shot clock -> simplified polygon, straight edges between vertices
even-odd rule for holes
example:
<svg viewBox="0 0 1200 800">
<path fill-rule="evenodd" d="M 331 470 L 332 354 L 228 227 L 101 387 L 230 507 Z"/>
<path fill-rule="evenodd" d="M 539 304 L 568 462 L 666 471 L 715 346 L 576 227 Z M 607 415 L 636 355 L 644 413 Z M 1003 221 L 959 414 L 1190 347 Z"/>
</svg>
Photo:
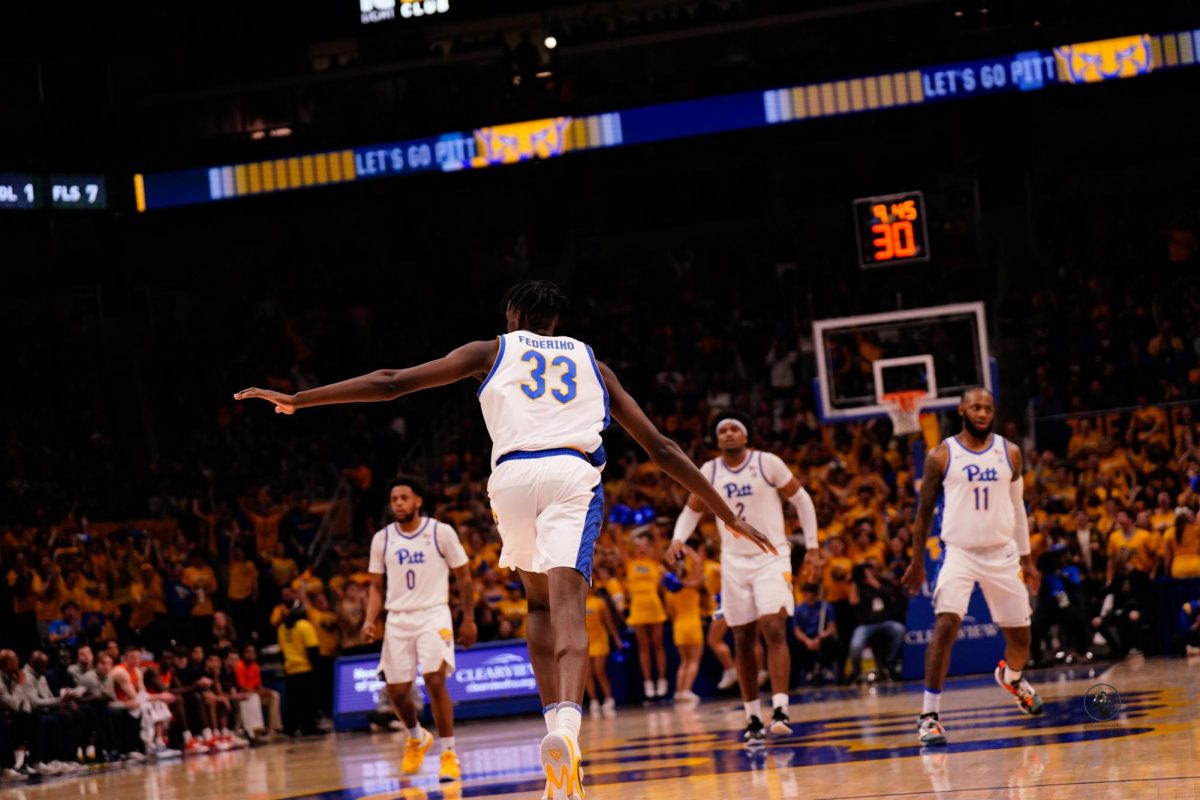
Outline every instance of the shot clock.
<svg viewBox="0 0 1200 800">
<path fill-rule="evenodd" d="M 855 227 L 859 248 L 859 263 L 862 268 L 884 267 L 906 263 L 929 261 L 930 255 L 927 238 L 924 197 L 921 191 L 857 199 L 853 202 Z"/>
</svg>

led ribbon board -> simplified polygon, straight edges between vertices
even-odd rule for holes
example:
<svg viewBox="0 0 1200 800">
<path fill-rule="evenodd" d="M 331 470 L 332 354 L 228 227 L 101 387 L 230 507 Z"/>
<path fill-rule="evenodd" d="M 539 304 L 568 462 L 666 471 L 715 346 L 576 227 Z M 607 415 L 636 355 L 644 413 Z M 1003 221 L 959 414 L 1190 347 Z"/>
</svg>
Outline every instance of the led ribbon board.
<svg viewBox="0 0 1200 800">
<path fill-rule="evenodd" d="M 534 158 L 550 158 L 593 149 L 649 143 L 857 113 L 865 113 L 1016 91 L 1029 91 L 1138 77 L 1165 69 L 1195 66 L 1200 48 L 1200 29 L 1157 35 L 1142 34 L 936 66 L 634 108 L 583 117 L 566 116 L 478 128 L 472 131 L 238 164 L 213 166 L 133 176 L 137 210 L 142 211 L 429 171 L 453 171 L 519 163 Z"/>
</svg>

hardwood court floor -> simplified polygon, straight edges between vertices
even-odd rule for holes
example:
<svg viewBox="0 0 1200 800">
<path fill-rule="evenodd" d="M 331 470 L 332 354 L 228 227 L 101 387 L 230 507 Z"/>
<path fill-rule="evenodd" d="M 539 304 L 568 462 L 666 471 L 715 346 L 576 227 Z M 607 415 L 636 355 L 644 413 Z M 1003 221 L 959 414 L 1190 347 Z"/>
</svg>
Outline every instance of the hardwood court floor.
<svg viewBox="0 0 1200 800">
<path fill-rule="evenodd" d="M 587 797 L 593 800 L 721 800 L 728 798 L 893 798 L 941 800 L 1100 798 L 1200 799 L 1200 660 L 1133 658 L 1115 666 L 1030 673 L 1046 702 L 1046 715 L 1035 720 L 1021 716 L 1009 698 L 987 677 L 952 681 L 942 701 L 950 744 L 940 752 L 922 752 L 915 739 L 915 717 L 921 703 L 920 684 L 880 689 L 805 692 L 793 698 L 794 737 L 773 741 L 760 755 L 748 755 L 736 732 L 742 723 L 740 704 L 715 700 L 690 710 L 667 707 L 624 709 L 612 718 L 585 718 L 583 732 Z M 456 798 L 540 798 L 543 786 L 537 762 L 537 745 L 544 728 L 539 717 L 460 724 L 457 737 L 464 773 L 462 784 L 437 785 L 437 755 L 432 750 L 420 775 L 402 780 L 398 772 L 403 734 L 345 734 L 151 766 L 136 766 L 23 786 L 0 785 L 0 799 L 88 798 L 180 800 L 244 797 L 254 800 L 354 800 L 361 797 L 448 800 Z M 1085 711 L 1083 696 L 1098 682 L 1113 685 L 1122 696 L 1122 712 L 1110 722 L 1092 721 Z"/>
</svg>

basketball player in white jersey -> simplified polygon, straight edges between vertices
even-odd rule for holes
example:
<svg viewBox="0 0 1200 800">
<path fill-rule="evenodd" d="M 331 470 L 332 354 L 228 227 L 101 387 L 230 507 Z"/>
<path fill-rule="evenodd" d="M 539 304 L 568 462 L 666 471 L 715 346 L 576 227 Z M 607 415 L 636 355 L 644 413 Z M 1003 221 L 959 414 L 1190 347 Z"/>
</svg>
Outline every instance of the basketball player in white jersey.
<svg viewBox="0 0 1200 800">
<path fill-rule="evenodd" d="M 1029 657 L 1031 641 L 1031 609 L 1028 592 L 1037 592 L 1041 580 L 1030 555 L 1029 529 L 1023 497 L 1023 463 L 1020 448 L 992 432 L 995 412 L 991 391 L 975 387 L 963 394 L 958 410 L 963 422 L 962 432 L 936 446 L 926 459 L 913 535 L 913 559 L 902 580 L 914 595 L 925 583 L 924 555 L 928 530 L 939 496 L 943 505 L 941 529 L 943 560 L 935 580 L 933 604 L 937 622 L 926 654 L 924 707 L 918 722 L 918 738 L 922 745 L 946 745 L 945 730 L 939 719 L 941 694 L 952 650 L 976 582 L 980 585 L 994 622 L 1001 628 L 1006 641 L 1005 657 L 995 671 L 995 681 L 1014 698 L 1021 712 L 1031 716 L 1042 714 L 1043 702 L 1021 672 Z"/>
<path fill-rule="evenodd" d="M 733 505 L 738 516 L 769 536 L 778 553 L 764 552 L 734 537 L 721 520 L 721 614 L 733 631 L 737 671 L 747 722 L 745 738 L 749 745 L 763 745 L 765 736 L 758 685 L 758 662 L 755 645 L 760 631 L 765 639 L 773 708 L 770 732 L 777 736 L 790 735 L 789 702 L 790 654 L 786 637 L 786 626 L 794 611 L 793 576 L 781 498 L 793 505 L 803 530 L 808 558 L 814 557 L 818 546 L 816 510 L 810 497 L 779 456 L 748 448 L 749 434 L 745 422 L 729 414 L 718 420 L 715 429 L 721 455 L 703 464 L 701 473 L 726 501 Z M 701 498 L 691 494 L 677 521 L 667 557 L 677 559 L 702 516 Z"/>
<path fill-rule="evenodd" d="M 462 773 L 455 751 L 452 705 L 445 679 L 455 669 L 455 651 L 449 602 L 449 573 L 453 571 L 464 608 L 458 641 L 468 649 L 478 638 L 474 617 L 474 589 L 466 554 L 453 527 L 432 518 L 420 516 L 424 493 L 416 482 L 404 478 L 392 480 L 388 488 L 389 502 L 395 521 L 375 534 L 371 543 L 369 567 L 371 582 L 362 634 L 365 642 L 375 641 L 381 607 L 388 610 L 379 667 L 392 703 L 409 732 L 401 770 L 406 776 L 418 773 L 434 737 L 420 726 L 411 692 L 420 665 L 441 745 L 440 781 L 458 781 Z"/>
<path fill-rule="evenodd" d="M 586 343 L 554 334 L 566 299 L 553 283 L 526 280 L 509 290 L 502 303 L 508 332 L 494 340 L 471 342 L 440 358 L 412 368 L 384 370 L 292 395 L 254 388 L 237 393 L 236 399 L 261 398 L 274 404 L 277 413 L 292 414 L 299 408 L 336 403 L 389 401 L 403 395 L 473 377 L 482 381 L 478 396 L 493 446 L 489 493 L 503 543 L 500 564 L 518 569 L 529 603 L 526 636 L 541 695 L 548 732 L 540 746 L 547 781 L 546 796 L 554 800 L 574 800 L 583 796 L 579 734 L 582 703 L 588 670 L 588 642 L 584 615 L 595 544 L 603 518 L 601 474 L 604 458 L 601 436 L 611 413 L 659 467 L 693 493 L 737 535 L 750 539 L 759 548 L 777 553 L 774 543 L 744 520 L 739 519 L 679 447 L 656 428 L 606 365 L 597 361 Z"/>
</svg>

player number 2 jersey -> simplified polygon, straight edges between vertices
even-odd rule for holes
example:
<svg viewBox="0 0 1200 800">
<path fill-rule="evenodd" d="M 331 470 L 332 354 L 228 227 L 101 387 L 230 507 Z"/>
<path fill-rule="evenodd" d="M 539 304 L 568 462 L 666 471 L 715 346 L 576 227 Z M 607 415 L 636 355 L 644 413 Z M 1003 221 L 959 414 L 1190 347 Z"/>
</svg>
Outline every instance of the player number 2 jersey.
<svg viewBox="0 0 1200 800">
<path fill-rule="evenodd" d="M 478 395 L 485 422 L 493 442 L 492 467 L 501 456 L 514 452 L 532 452 L 563 448 L 581 451 L 596 467 L 603 465 L 602 432 L 609 424 L 609 397 L 590 346 L 578 340 L 564 336 L 548 337 L 517 330 L 500 337 L 499 351 L 491 371 L 479 389 Z"/>
<path fill-rule="evenodd" d="M 411 534 L 404 533 L 396 522 L 375 533 L 371 544 L 369 570 L 373 574 L 384 574 L 386 583 L 385 609 L 389 612 L 416 611 L 447 604 L 449 600 L 449 571 L 465 565 L 469 560 L 453 527 L 426 516 L 417 531 Z"/>
<path fill-rule="evenodd" d="M 700 469 L 722 498 L 738 516 L 767 536 L 780 553 L 786 553 L 789 549 L 781 498 L 778 491 L 794 477 L 785 463 L 777 455 L 749 449 L 745 461 L 737 468 L 730 468 L 720 456 L 707 462 Z M 718 518 L 717 525 L 722 537 L 721 553 L 723 559 L 730 555 L 749 557 L 761 555 L 762 551 L 751 541 L 731 534 Z"/>
<path fill-rule="evenodd" d="M 955 436 L 945 440 L 948 459 L 943 481 L 941 538 L 945 543 L 964 548 L 979 548 L 994 547 L 1013 542 L 1015 514 L 1010 493 L 1013 473 L 1005 438 L 993 434 L 990 445 L 978 452 L 967 449 Z"/>
</svg>

